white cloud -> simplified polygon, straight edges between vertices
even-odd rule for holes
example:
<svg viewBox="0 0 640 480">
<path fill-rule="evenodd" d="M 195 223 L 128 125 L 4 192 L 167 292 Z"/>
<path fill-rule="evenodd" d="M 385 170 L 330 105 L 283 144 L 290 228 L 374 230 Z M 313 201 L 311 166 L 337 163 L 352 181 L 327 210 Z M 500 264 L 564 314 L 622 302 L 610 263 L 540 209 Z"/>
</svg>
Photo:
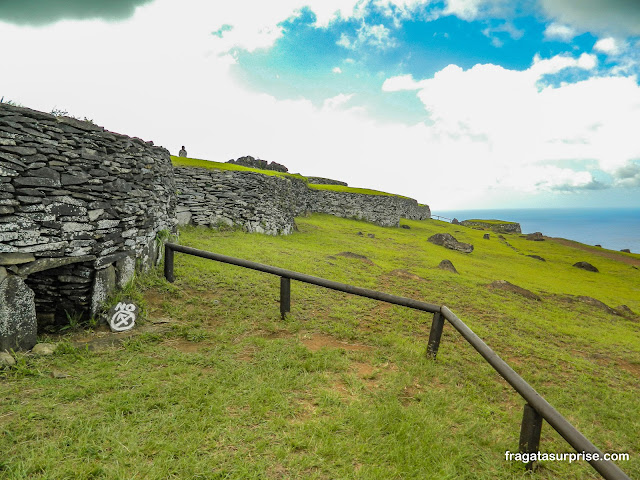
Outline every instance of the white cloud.
<svg viewBox="0 0 640 480">
<path fill-rule="evenodd" d="M 554 22 L 548 25 L 544 31 L 544 35 L 545 39 L 550 40 L 558 40 L 562 41 L 567 42 L 571 41 L 577 34 L 576 30 L 570 26 Z"/>
<path fill-rule="evenodd" d="M 342 73 L 342 69 L 339 67 L 337 66 L 332 69 L 332 72 L 336 74 L 340 74 Z"/>
<path fill-rule="evenodd" d="M 356 49 L 364 45 L 368 45 L 383 50 L 397 46 L 397 42 L 391 35 L 390 30 L 382 24 L 374 25 L 367 24 L 363 21 L 356 33 L 356 38 L 351 38 L 343 32 L 336 44 L 347 49 Z"/>
<path fill-rule="evenodd" d="M 528 71 L 536 78 L 539 80 L 543 75 L 554 74 L 559 72 L 568 68 L 579 68 L 585 70 L 591 70 L 595 68 L 597 64 L 597 58 L 595 55 L 583 53 L 576 59 L 568 55 L 558 55 L 548 59 L 541 59 L 538 54 L 534 55 L 533 64 Z"/>
<path fill-rule="evenodd" d="M 342 33 L 339 40 L 336 43 L 336 44 L 345 48 L 350 49 L 355 48 L 354 42 L 344 33 Z"/>
<path fill-rule="evenodd" d="M 415 81 L 412 75 L 408 74 L 394 77 L 386 79 L 382 86 L 382 90 L 387 92 L 391 92 L 407 90 L 418 90 L 422 87 L 423 83 Z"/>
<path fill-rule="evenodd" d="M 354 94 L 339 94 L 339 95 L 326 99 L 323 103 L 323 110 L 335 110 L 339 109 L 344 106 L 348 102 L 350 101 Z"/>
<path fill-rule="evenodd" d="M 358 31 L 358 39 L 362 44 L 366 43 L 382 49 L 390 48 L 396 45 L 396 41 L 391 37 L 389 29 L 382 24 L 376 25 L 368 25 L 364 23 Z"/>
<path fill-rule="evenodd" d="M 437 144 L 443 146 L 451 142 L 451 151 L 441 153 L 451 163 L 470 165 L 459 158 L 472 158 L 486 170 L 478 173 L 481 182 L 520 191 L 570 190 L 597 186 L 591 173 L 552 166 L 554 162 L 581 159 L 594 159 L 604 172 L 613 173 L 640 156 L 640 142 L 632 142 L 634 125 L 640 124 L 640 88 L 633 77 L 594 77 L 577 83 L 539 89 L 539 82 L 545 75 L 557 73 L 569 68 L 593 69 L 597 63 L 594 55 L 583 54 L 579 57 L 558 56 L 547 59 L 535 58 L 531 67 L 523 71 L 510 70 L 494 65 L 477 65 L 467 70 L 451 64 L 429 79 L 417 81 L 410 76 L 392 77 L 382 86 L 385 91 L 418 90 L 418 95 L 434 123 L 430 130 Z"/>
<path fill-rule="evenodd" d="M 593 48 L 596 51 L 610 55 L 615 55 L 620 54 L 624 47 L 621 42 L 612 37 L 606 37 L 598 40 L 595 44 Z"/>
<path fill-rule="evenodd" d="M 443 13 L 447 15 L 454 15 L 464 20 L 472 21 L 478 16 L 480 6 L 484 0 L 448 0 Z"/>
</svg>

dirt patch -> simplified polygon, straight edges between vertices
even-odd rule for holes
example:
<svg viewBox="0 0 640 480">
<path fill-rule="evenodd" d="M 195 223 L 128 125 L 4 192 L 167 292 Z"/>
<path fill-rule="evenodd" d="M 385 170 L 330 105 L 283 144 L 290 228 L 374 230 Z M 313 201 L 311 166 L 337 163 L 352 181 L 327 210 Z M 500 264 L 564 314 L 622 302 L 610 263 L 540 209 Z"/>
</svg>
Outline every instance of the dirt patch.
<svg viewBox="0 0 640 480">
<path fill-rule="evenodd" d="M 372 350 L 370 346 L 358 344 L 351 344 L 340 341 L 329 335 L 317 334 L 310 334 L 305 336 L 300 340 L 308 349 L 315 352 L 323 348 L 339 348 L 350 351 L 367 351 Z"/>
<path fill-rule="evenodd" d="M 124 342 L 141 334 L 147 333 L 164 334 L 171 330 L 170 324 L 174 323 L 171 319 L 165 318 L 160 318 L 147 321 L 142 324 L 136 324 L 133 329 L 125 332 L 114 333 L 104 324 L 99 325 L 91 334 L 83 333 L 71 339 L 71 343 L 76 348 L 82 349 L 87 348 L 91 351 L 102 351 L 114 347 L 119 347 Z"/>
<path fill-rule="evenodd" d="M 371 365 L 367 363 L 359 362 L 352 362 L 352 366 L 356 372 L 359 377 L 370 380 L 374 377 L 376 373 L 376 369 Z"/>
<path fill-rule="evenodd" d="M 582 250 L 598 256 L 622 262 L 633 266 L 640 267 L 640 259 L 631 257 L 624 254 L 597 248 L 587 246 L 574 241 L 556 237 L 545 237 L 545 239 L 549 239 L 554 241 L 559 244 Z"/>
<path fill-rule="evenodd" d="M 351 252 L 342 252 L 337 254 L 337 256 L 341 256 L 347 258 L 357 259 L 369 265 L 374 265 L 374 262 L 373 262 L 367 257 L 363 255 L 358 254 Z"/>
<path fill-rule="evenodd" d="M 640 378 L 640 364 L 635 364 L 622 360 L 616 360 L 616 366 L 625 370 L 633 375 L 637 378 Z"/>
<path fill-rule="evenodd" d="M 165 341 L 161 345 L 175 349 L 184 353 L 197 353 L 208 345 L 196 342 L 192 342 L 185 339 L 173 339 Z"/>
<path fill-rule="evenodd" d="M 278 331 L 266 333 L 262 336 L 267 339 L 285 339 L 292 338 L 296 335 L 294 335 L 289 332 L 285 330 L 280 330 L 282 331 Z"/>
<path fill-rule="evenodd" d="M 421 281 L 427 281 L 427 279 L 425 279 L 404 269 L 397 269 L 390 272 L 389 271 L 389 275 L 394 276 L 401 278 L 414 280 Z"/>
<path fill-rule="evenodd" d="M 419 401 L 418 395 L 423 392 L 423 385 L 416 383 L 408 386 L 405 386 L 399 395 L 399 400 L 403 406 L 407 406 L 411 404 Z"/>
<path fill-rule="evenodd" d="M 304 423 L 310 419 L 315 416 L 318 408 L 317 404 L 314 400 L 310 399 L 304 399 L 299 402 L 299 410 L 296 415 L 290 419 L 290 423 L 295 424 L 299 424 Z"/>
<path fill-rule="evenodd" d="M 522 296 L 529 299 L 537 301 L 542 301 L 541 297 L 534 293 L 528 290 L 513 284 L 504 280 L 499 280 L 491 283 L 488 288 L 492 289 L 496 289 L 505 290 Z"/>
</svg>

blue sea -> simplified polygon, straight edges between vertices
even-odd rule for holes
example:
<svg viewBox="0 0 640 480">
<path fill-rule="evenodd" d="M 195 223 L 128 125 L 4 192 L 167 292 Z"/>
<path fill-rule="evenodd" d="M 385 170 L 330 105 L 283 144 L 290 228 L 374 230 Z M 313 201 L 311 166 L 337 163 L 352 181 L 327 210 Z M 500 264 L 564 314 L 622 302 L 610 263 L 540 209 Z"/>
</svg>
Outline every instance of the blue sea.
<svg viewBox="0 0 640 480">
<path fill-rule="evenodd" d="M 563 208 L 561 209 L 501 209 L 432 211 L 432 215 L 439 215 L 450 219 L 456 218 L 460 221 L 473 218 L 506 220 L 520 223 L 523 233 L 542 232 L 545 236 L 566 238 L 590 245 L 598 244 L 605 248 L 613 250 L 629 249 L 634 253 L 640 253 L 640 208 Z"/>
</svg>

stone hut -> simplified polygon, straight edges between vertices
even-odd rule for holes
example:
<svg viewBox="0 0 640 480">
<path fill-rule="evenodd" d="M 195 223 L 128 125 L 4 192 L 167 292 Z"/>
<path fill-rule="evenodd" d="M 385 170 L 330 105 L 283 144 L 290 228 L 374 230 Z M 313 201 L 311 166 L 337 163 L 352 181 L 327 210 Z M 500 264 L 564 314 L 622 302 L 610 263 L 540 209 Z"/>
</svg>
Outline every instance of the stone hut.
<svg viewBox="0 0 640 480">
<path fill-rule="evenodd" d="M 156 238 L 161 230 L 175 231 L 176 190 L 169 151 L 148 142 L 110 132 L 90 122 L 53 115 L 0 103 L 0 351 L 11 348 L 29 349 L 35 342 L 36 327 L 42 331 L 68 322 L 68 316 L 86 318 L 97 313 L 102 303 L 116 285 L 123 286 L 132 276 L 136 268 L 145 268 L 157 261 L 159 248 Z"/>
</svg>

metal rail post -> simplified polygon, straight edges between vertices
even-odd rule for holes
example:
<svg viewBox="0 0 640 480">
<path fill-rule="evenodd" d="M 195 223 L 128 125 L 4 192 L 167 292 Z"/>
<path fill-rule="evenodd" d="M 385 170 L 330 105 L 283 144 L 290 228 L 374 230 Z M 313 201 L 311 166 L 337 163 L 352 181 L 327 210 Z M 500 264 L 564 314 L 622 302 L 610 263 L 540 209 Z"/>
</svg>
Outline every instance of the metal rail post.
<svg viewBox="0 0 640 480">
<path fill-rule="evenodd" d="M 439 311 L 434 313 L 429 337 L 427 351 L 427 356 L 435 360 L 436 358 L 443 330 L 444 322 L 444 317 Z"/>
<path fill-rule="evenodd" d="M 167 280 L 171 283 L 173 283 L 175 279 L 174 274 L 174 250 L 170 247 L 168 243 L 165 243 L 165 247 L 164 270 L 164 275 Z"/>
<path fill-rule="evenodd" d="M 290 312 L 290 278 L 284 277 L 280 277 L 280 309 L 281 317 L 284 321 L 286 314 Z"/>
<path fill-rule="evenodd" d="M 527 403 L 524 406 L 519 443 L 519 451 L 522 453 L 534 453 L 538 452 L 539 448 L 543 418 L 532 406 Z M 526 466 L 526 470 L 532 470 L 534 467 L 534 461 L 529 461 Z"/>
</svg>

